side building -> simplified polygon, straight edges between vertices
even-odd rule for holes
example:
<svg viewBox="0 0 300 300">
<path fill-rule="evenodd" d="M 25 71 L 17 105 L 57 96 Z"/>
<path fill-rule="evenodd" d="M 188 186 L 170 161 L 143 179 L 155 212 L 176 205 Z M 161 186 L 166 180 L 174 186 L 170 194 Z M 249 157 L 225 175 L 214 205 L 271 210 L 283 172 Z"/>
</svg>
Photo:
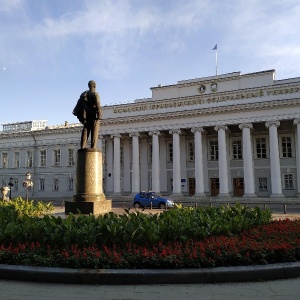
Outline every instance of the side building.
<svg viewBox="0 0 300 300">
<path fill-rule="evenodd" d="M 103 107 L 102 118 L 98 146 L 104 153 L 103 184 L 105 194 L 113 196 L 131 195 L 143 190 L 150 190 L 177 198 L 192 196 L 201 199 L 202 197 L 295 198 L 300 194 L 300 94 L 300 78 L 292 78 L 281 80 L 275 80 L 275 69 L 247 74 L 235 73 L 180 81 L 172 85 L 161 85 L 151 88 L 152 98 L 136 100 L 131 103 Z M 22 183 L 27 172 L 31 172 L 34 183 L 31 193 L 33 198 L 70 198 L 75 193 L 76 175 L 76 153 L 79 146 L 81 124 L 67 124 L 49 127 L 41 120 L 38 127 L 31 121 L 32 125 L 21 123 L 5 124 L 0 135 L 0 177 L 3 185 L 7 185 L 11 177 L 14 184 L 12 195 L 22 194 Z"/>
</svg>

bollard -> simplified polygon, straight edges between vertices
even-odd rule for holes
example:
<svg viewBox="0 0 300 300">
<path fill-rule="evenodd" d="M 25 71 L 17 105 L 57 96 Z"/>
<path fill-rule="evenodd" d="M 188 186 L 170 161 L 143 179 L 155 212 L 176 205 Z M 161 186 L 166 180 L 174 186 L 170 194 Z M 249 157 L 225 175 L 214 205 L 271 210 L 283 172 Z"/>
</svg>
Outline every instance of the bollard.
<svg viewBox="0 0 300 300">
<path fill-rule="evenodd" d="M 166 211 L 168 206 L 166 202 L 165 209 Z"/>
<path fill-rule="evenodd" d="M 197 209 L 197 203 L 195 203 L 195 209 Z"/>
<path fill-rule="evenodd" d="M 151 200 L 150 205 L 150 210 L 152 210 L 152 205 L 153 205 Z"/>
<path fill-rule="evenodd" d="M 264 210 L 266 210 L 267 205 L 265 203 L 264 206 Z"/>
<path fill-rule="evenodd" d="M 286 204 L 282 205 L 284 206 L 284 214 L 288 213 L 287 212 L 287 205 Z"/>
</svg>

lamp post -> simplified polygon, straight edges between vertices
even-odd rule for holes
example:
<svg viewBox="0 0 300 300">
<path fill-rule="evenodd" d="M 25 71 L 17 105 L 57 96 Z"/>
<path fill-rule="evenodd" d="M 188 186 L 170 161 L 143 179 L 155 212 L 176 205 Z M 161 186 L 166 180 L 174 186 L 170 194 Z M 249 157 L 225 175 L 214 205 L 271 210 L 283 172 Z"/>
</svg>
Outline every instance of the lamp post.
<svg viewBox="0 0 300 300">
<path fill-rule="evenodd" d="M 27 188 L 26 189 L 26 201 L 28 201 L 28 188 L 32 186 L 33 184 L 31 180 L 31 176 L 30 172 L 27 172 L 26 174 L 26 178 L 24 182 L 23 180 L 23 187 Z"/>
<path fill-rule="evenodd" d="M 8 185 L 9 185 L 10 189 L 9 199 L 11 200 L 11 190 L 14 185 L 13 180 L 13 179 L 14 178 L 10 177 Z"/>
</svg>

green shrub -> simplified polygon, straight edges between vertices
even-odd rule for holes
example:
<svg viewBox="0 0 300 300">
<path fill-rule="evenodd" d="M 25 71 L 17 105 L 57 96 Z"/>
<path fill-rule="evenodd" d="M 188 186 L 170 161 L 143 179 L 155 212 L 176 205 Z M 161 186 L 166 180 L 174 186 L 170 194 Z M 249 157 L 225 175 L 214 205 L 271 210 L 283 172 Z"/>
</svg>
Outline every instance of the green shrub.
<svg viewBox="0 0 300 300">
<path fill-rule="evenodd" d="M 191 239 L 201 240 L 207 237 L 219 235 L 235 235 L 246 229 L 259 225 L 266 224 L 271 221 L 271 211 L 258 208 L 251 208 L 238 204 L 232 207 L 228 206 L 199 208 L 184 208 L 172 209 L 159 214 L 145 214 L 128 210 L 122 215 L 118 215 L 111 212 L 102 216 L 86 215 L 75 216 L 70 215 L 64 219 L 48 215 L 37 217 L 34 213 L 34 203 L 29 210 L 25 204 L 23 211 L 15 209 L 19 212 L 6 211 L 6 205 L 0 207 L 0 244 L 34 242 L 38 241 L 41 245 L 61 248 L 76 244 L 83 247 L 93 245 L 100 247 L 104 245 L 117 245 L 122 247 L 128 243 L 133 243 L 137 245 L 156 245 L 160 240 L 164 243 L 177 241 L 184 242 Z M 20 210 L 21 205 L 16 205 Z"/>
</svg>

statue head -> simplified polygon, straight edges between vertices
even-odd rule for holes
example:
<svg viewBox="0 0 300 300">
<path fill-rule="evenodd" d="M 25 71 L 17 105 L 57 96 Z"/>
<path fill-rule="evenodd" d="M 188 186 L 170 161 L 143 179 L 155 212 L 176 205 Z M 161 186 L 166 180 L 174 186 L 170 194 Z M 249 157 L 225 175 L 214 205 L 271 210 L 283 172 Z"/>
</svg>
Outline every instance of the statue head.
<svg viewBox="0 0 300 300">
<path fill-rule="evenodd" d="M 94 80 L 90 80 L 88 83 L 88 86 L 91 91 L 95 92 L 96 88 L 96 82 Z"/>
</svg>

